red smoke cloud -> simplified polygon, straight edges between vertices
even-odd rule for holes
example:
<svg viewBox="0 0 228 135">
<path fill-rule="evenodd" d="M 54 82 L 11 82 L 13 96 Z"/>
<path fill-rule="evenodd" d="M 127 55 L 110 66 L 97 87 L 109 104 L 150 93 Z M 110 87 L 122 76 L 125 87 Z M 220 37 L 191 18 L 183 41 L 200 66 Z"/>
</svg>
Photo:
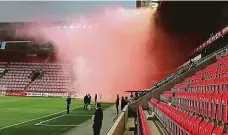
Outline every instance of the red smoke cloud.
<svg viewBox="0 0 228 135">
<path fill-rule="evenodd" d="M 170 69 L 176 66 L 173 65 L 173 58 L 180 57 L 174 53 L 173 57 L 169 55 L 175 48 L 167 47 L 172 50 L 164 49 L 168 46 L 171 46 L 171 44 L 175 44 L 175 40 L 171 38 L 170 39 L 158 28 L 156 28 L 154 21 L 154 16 L 155 12 L 151 9 L 136 9 L 138 10 L 122 9 L 111 9 L 102 13 L 95 14 L 90 17 L 85 17 L 85 21 L 81 22 L 76 19 L 75 22 L 81 24 L 87 22 L 89 27 L 91 23 L 92 27 L 90 28 L 58 29 L 59 28 L 53 29 L 27 29 L 19 32 L 16 34 L 20 35 L 32 37 L 36 39 L 40 42 L 46 41 L 50 41 L 55 45 L 57 57 L 62 61 L 69 60 L 74 64 L 74 71 L 73 73 L 77 79 L 75 83 L 77 86 L 76 92 L 77 91 L 81 97 L 88 93 L 92 94 L 92 95 L 96 93 L 101 96 L 101 100 L 106 101 L 113 101 L 118 93 L 121 96 L 127 94 L 123 91 L 130 90 L 142 90 L 150 87 L 153 83 L 162 78 L 166 74 L 171 73 Z"/>
</svg>

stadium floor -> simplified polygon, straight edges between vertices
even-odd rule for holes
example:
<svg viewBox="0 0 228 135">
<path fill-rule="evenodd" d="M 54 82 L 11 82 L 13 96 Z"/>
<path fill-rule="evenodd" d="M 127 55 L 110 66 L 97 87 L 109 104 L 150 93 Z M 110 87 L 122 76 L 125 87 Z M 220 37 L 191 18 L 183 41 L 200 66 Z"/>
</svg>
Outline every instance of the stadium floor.
<svg viewBox="0 0 228 135">
<path fill-rule="evenodd" d="M 83 111 L 83 101 L 80 99 L 72 99 L 71 109 L 72 109 L 69 115 L 66 115 L 65 109 L 66 107 L 65 105 L 66 103 L 64 98 L 52 98 L 30 97 L 8 97 L 0 96 L 0 135 L 61 135 L 66 132 L 75 127 L 80 126 L 85 126 L 80 124 L 84 123 L 83 122 L 91 118 L 94 112 L 94 108 L 88 111 Z M 113 104 L 103 103 L 101 108 L 105 109 L 111 106 Z"/>
</svg>

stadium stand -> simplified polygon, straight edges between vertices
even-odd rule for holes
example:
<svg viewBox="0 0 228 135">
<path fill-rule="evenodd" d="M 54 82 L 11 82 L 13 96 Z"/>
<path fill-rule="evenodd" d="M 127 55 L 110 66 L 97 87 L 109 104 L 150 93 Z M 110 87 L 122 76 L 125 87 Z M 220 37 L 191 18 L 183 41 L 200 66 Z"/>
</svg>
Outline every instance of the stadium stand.
<svg viewBox="0 0 228 135">
<path fill-rule="evenodd" d="M 143 91 L 135 101 L 128 105 L 128 115 L 129 121 L 125 122 L 126 125 L 130 125 L 128 123 L 132 117 L 135 118 L 136 123 L 134 132 L 130 133 L 140 135 L 149 134 L 153 135 L 157 134 L 153 128 L 155 127 L 159 130 L 161 135 L 171 134 L 172 135 L 228 135 L 228 110 L 227 112 L 228 96 L 228 47 L 226 34 L 227 27 L 224 27 L 222 37 L 219 37 L 214 40 L 213 36 L 204 43 L 197 50 L 191 59 L 179 67 L 176 71 L 153 85 L 149 90 Z M 126 135 L 130 134 L 128 128 L 125 128 L 125 132 L 119 133 Z M 212 38 L 214 42 L 209 42 Z M 143 122 L 146 118 L 147 122 Z M 149 111 L 149 114 L 145 113 Z M 152 125 L 148 123 L 153 123 Z"/>
<path fill-rule="evenodd" d="M 27 56 L 23 54 L 16 54 L 14 55 L 6 55 L 5 59 L 2 59 L 0 63 L 0 67 L 3 71 L 1 75 L 0 82 L 0 86 L 4 88 L 5 92 L 9 94 L 11 92 L 24 92 L 49 93 L 65 93 L 69 92 L 70 87 L 72 78 L 71 72 L 72 68 L 72 64 L 70 64 L 60 63 L 52 59 L 47 59 L 50 57 L 28 56 Z M 0 53 L 3 54 L 5 53 Z"/>
<path fill-rule="evenodd" d="M 155 114 L 156 117 L 160 120 L 162 124 L 171 134 L 176 135 L 183 134 L 206 135 L 221 135 L 227 131 L 227 102 L 228 78 L 227 74 L 228 72 L 227 68 L 228 62 L 228 54 L 219 59 L 214 63 L 207 66 L 205 69 L 197 71 L 193 76 L 185 78 L 183 82 L 178 84 L 175 84 L 171 90 L 172 91 L 164 91 L 161 95 L 160 102 L 153 98 L 149 101 L 150 108 Z M 169 104 L 171 101 L 171 105 Z"/>
<path fill-rule="evenodd" d="M 220 59 L 219 59 L 214 63 L 209 65 L 204 69 L 196 72 L 193 76 L 185 78 L 183 82 L 178 84 L 175 84 L 171 91 L 164 91 L 161 96 L 161 100 L 159 103 L 156 99 L 152 98 L 149 103 L 151 107 L 151 110 L 155 113 L 156 117 L 160 120 L 163 125 L 170 133 L 175 135 L 182 134 L 208 135 L 222 135 L 223 132 L 227 131 L 227 113 L 228 83 L 227 69 L 228 59 L 228 55 L 227 55 Z M 171 105 L 167 104 L 171 101 Z"/>
<path fill-rule="evenodd" d="M 67 91 L 69 86 L 71 82 L 71 72 L 70 65 L 63 64 L 49 63 L 48 63 L 43 66 L 43 69 L 41 69 L 41 72 L 43 72 L 43 77 L 40 78 L 42 79 L 37 79 L 33 81 L 30 85 L 27 90 L 29 91 L 33 91 L 48 92 L 56 92 L 58 93 L 65 92 Z"/>
</svg>

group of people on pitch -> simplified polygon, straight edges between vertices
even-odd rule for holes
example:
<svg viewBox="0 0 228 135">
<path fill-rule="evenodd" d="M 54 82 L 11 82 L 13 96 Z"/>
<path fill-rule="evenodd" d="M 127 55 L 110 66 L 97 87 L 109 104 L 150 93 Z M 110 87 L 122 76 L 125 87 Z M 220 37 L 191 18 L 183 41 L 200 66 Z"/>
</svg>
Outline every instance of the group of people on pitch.
<svg viewBox="0 0 228 135">
<path fill-rule="evenodd" d="M 95 94 L 95 107 L 96 109 L 94 114 L 92 118 L 93 122 L 93 131 L 94 135 L 100 135 L 100 131 L 102 127 L 103 115 L 103 111 L 101 107 L 101 104 L 99 103 L 97 103 L 97 94 Z M 85 96 L 84 99 L 84 109 L 86 110 L 89 105 L 90 108 L 91 96 L 89 94 Z M 66 100 L 67 104 L 67 114 L 69 114 L 70 107 L 71 101 L 71 96 L 69 95 Z"/>
<path fill-rule="evenodd" d="M 91 98 L 90 94 L 88 94 L 84 96 L 84 110 L 90 110 L 91 108 L 90 103 L 91 105 Z M 97 94 L 95 94 L 95 99 L 94 97 L 95 101 L 95 108 L 97 104 Z"/>
</svg>

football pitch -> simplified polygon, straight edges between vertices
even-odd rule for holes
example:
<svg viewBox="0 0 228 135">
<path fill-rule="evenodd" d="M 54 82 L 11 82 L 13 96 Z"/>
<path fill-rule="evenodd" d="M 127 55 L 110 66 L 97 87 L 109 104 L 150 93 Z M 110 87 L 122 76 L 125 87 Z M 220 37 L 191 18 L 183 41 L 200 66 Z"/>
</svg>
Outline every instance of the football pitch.
<svg viewBox="0 0 228 135">
<path fill-rule="evenodd" d="M 69 115 L 66 115 L 66 103 L 65 98 L 53 98 L 31 97 L 10 97 L 0 96 L 0 135 L 61 135 L 68 131 L 72 128 L 79 126 L 92 126 L 90 125 L 83 125 L 82 123 L 87 120 L 92 118 L 92 116 L 94 113 L 94 107 L 90 110 L 83 110 L 83 100 L 79 99 L 72 99 L 71 110 Z M 102 108 L 105 109 L 111 106 L 113 104 L 107 103 L 102 103 Z"/>
</svg>

